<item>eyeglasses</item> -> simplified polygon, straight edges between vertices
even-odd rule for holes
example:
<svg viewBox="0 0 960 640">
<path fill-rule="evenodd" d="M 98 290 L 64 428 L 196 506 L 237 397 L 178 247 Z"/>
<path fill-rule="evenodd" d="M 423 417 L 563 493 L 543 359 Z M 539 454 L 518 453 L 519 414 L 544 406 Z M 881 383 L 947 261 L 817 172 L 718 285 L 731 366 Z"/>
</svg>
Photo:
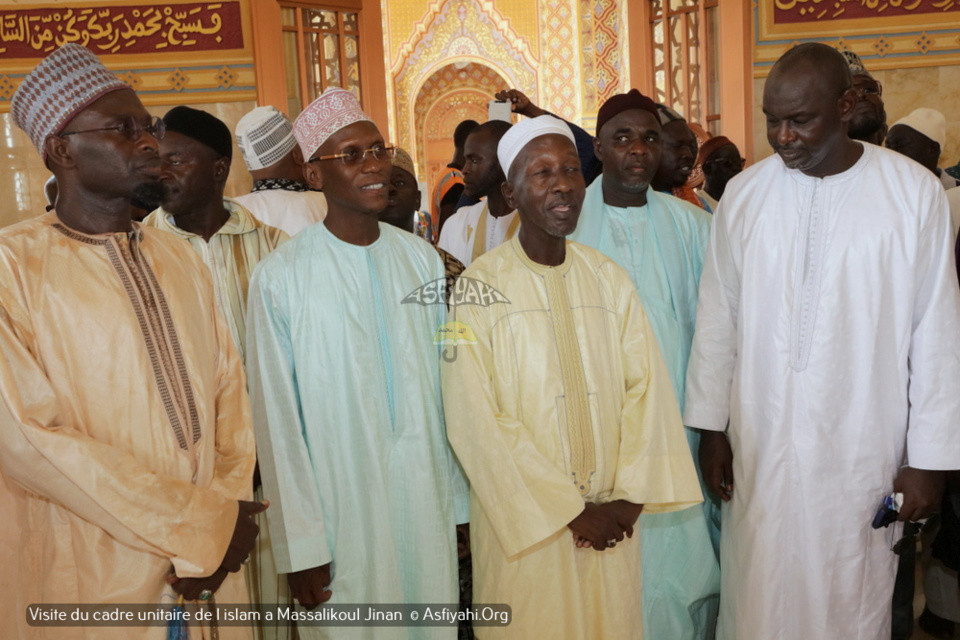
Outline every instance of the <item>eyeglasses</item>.
<svg viewBox="0 0 960 640">
<path fill-rule="evenodd" d="M 362 163 L 366 158 L 368 154 L 372 155 L 374 159 L 392 159 L 395 155 L 397 147 L 380 144 L 365 150 L 361 150 L 350 148 L 340 153 L 312 158 L 307 161 L 311 163 L 319 161 L 338 159 L 345 165 L 354 165 Z"/>
<path fill-rule="evenodd" d="M 157 140 L 162 139 L 166 129 L 165 122 L 159 117 L 153 116 L 147 126 L 142 125 L 140 121 L 132 117 L 128 117 L 120 124 L 114 126 L 101 128 L 77 131 L 65 132 L 58 134 L 58 137 L 64 137 L 72 135 L 104 131 L 118 131 L 131 140 L 135 141 L 140 139 L 144 132 L 148 133 Z"/>
<path fill-rule="evenodd" d="M 867 81 L 859 86 L 855 86 L 854 89 L 862 96 L 874 95 L 878 97 L 882 97 L 882 86 L 880 82 L 876 81 Z"/>
</svg>

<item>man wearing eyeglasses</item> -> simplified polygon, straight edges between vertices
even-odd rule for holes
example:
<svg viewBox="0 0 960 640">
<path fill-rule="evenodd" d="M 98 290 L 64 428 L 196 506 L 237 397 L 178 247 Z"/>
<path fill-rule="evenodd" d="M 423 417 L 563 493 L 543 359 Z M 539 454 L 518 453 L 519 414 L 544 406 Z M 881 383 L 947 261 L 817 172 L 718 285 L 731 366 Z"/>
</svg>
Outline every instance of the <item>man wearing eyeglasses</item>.
<svg viewBox="0 0 960 640">
<path fill-rule="evenodd" d="M 393 151 L 350 91 L 329 89 L 304 110 L 294 123 L 294 131 L 306 162 L 304 176 L 311 187 L 324 191 L 329 208 L 324 222 L 306 228 L 258 266 L 251 285 L 248 325 L 248 366 L 264 493 L 278 508 L 268 516 L 278 570 L 287 573 L 292 595 L 310 610 L 322 603 L 446 603 L 457 609 L 457 546 L 455 524 L 468 520 L 468 492 L 445 437 L 439 379 L 439 352 L 433 338 L 446 312 L 442 297 L 432 306 L 400 303 L 410 293 L 445 276 L 442 261 L 430 243 L 378 221 L 388 202 Z M 401 627 L 301 627 L 301 637 L 407 638 L 411 630 Z M 449 638 L 456 636 L 456 625 L 416 629 L 416 637 Z"/>
<path fill-rule="evenodd" d="M 854 52 L 847 50 L 841 50 L 851 72 L 854 89 L 857 95 L 857 104 L 849 123 L 848 136 L 853 139 L 878 145 L 882 145 L 888 130 L 884 103 L 882 99 L 882 85 L 866 69 L 860 57 Z"/>
<path fill-rule="evenodd" d="M 11 104 L 14 121 L 26 131 L 57 180 L 59 191 L 54 211 L 0 231 L 0 468 L 5 477 L 0 522 L 17 522 L 19 539 L 0 539 L 0 547 L 17 555 L 0 558 L 4 576 L 0 605 L 5 637 L 48 637 L 43 629 L 26 629 L 28 603 L 156 603 L 176 601 L 175 591 L 192 600 L 216 596 L 224 602 L 246 602 L 241 563 L 252 549 L 258 529 L 250 516 L 265 507 L 250 501 L 255 444 L 239 357 L 216 310 L 210 278 L 195 276 L 203 267 L 194 254 L 176 238 L 130 221 L 131 198 L 155 195 L 160 166 L 156 147 L 164 126 L 148 114 L 130 87 L 111 74 L 90 50 L 68 44 L 50 55 L 24 79 Z M 158 628 L 96 628 L 77 630 L 76 638 L 156 638 Z M 221 629 L 221 637 L 248 637 L 248 629 Z M 60 628 L 48 636 L 63 637 Z"/>
</svg>

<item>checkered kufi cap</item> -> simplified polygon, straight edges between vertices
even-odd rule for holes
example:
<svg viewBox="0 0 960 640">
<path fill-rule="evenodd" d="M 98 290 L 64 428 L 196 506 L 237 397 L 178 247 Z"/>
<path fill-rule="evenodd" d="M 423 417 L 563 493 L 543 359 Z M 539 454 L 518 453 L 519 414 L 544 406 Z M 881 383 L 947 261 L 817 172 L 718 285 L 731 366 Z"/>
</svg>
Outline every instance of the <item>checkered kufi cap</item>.
<svg viewBox="0 0 960 640">
<path fill-rule="evenodd" d="M 57 134 L 80 112 L 102 96 L 113 91 L 132 88 L 108 70 L 94 53 L 79 45 L 70 43 L 56 50 L 48 56 L 26 76 L 11 100 L 11 110 L 14 122 L 28 134 L 38 151 L 45 157 L 44 142 L 48 136 Z"/>
<path fill-rule="evenodd" d="M 297 144 L 291 124 L 284 114 L 272 106 L 256 107 L 240 119 L 235 130 L 236 140 L 248 170 L 255 171 L 274 165 L 286 156 Z"/>
<path fill-rule="evenodd" d="M 685 121 L 685 118 L 680 113 L 666 105 L 657 103 L 658 116 L 661 126 L 664 126 L 675 121 Z"/>
<path fill-rule="evenodd" d="M 854 52 L 846 49 L 842 50 L 838 50 L 844 58 L 848 65 L 851 75 L 864 75 L 872 78 L 872 76 L 866 69 L 860 56 Z"/>
<path fill-rule="evenodd" d="M 313 101 L 295 120 L 293 130 L 305 160 L 309 160 L 321 145 L 332 135 L 345 127 L 358 122 L 371 120 L 363 111 L 354 94 L 341 88 L 328 88 L 324 93 Z"/>
<path fill-rule="evenodd" d="M 403 149 L 399 147 L 396 147 L 396 151 L 392 161 L 392 166 L 406 170 L 412 176 L 416 179 L 416 173 L 413 160 L 409 154 Z"/>
</svg>

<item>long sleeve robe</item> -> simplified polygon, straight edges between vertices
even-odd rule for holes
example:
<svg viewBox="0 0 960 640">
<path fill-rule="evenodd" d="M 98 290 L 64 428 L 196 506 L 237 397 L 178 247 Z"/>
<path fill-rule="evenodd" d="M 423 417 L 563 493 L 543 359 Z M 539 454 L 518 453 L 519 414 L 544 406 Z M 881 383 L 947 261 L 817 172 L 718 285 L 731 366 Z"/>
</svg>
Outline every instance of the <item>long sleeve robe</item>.
<svg viewBox="0 0 960 640">
<path fill-rule="evenodd" d="M 155 210 L 142 221 L 145 226 L 154 227 L 175 235 L 190 246 L 208 269 L 213 281 L 215 301 L 222 316 L 226 321 L 242 360 L 244 359 L 246 332 L 245 321 L 250 280 L 257 264 L 270 253 L 289 239 L 286 232 L 263 223 L 237 201 L 224 197 L 223 204 L 230 217 L 208 240 L 178 227 L 174 216 L 162 208 Z M 270 544 L 271 537 L 266 513 L 260 512 L 253 517 L 260 528 L 257 543 L 246 566 L 246 573 L 251 601 L 267 607 L 292 604 L 286 577 L 278 576 Z M 258 640 L 284 640 L 296 631 L 288 625 L 260 621 L 255 624 L 255 635 Z M 262 485 L 255 488 L 255 499 L 262 499 Z M 288 194 L 303 195 L 315 192 L 297 192 L 283 191 Z"/>
<path fill-rule="evenodd" d="M 445 276 L 437 250 L 420 238 L 381 223 L 379 240 L 366 247 L 342 242 L 321 224 L 305 229 L 259 265 L 251 287 L 248 332 L 248 368 L 263 486 L 272 507 L 267 511 L 278 570 L 287 573 L 332 563 L 332 603 L 457 603 L 456 523 L 467 521 L 468 490 L 444 435 L 440 389 L 439 348 L 432 339 L 446 312 L 441 299 L 436 305 L 402 304 L 404 296 Z M 456 636 L 456 627 L 300 628 L 301 637 L 373 638 L 443 638 Z"/>
<path fill-rule="evenodd" d="M 24 612 L 28 603 L 161 603 L 175 599 L 165 579 L 172 569 L 181 577 L 203 577 L 218 569 L 234 530 L 238 499 L 250 499 L 255 452 L 243 372 L 227 328 L 215 309 L 212 286 L 196 256 L 175 237 L 137 226 L 128 234 L 85 235 L 69 229 L 51 213 L 0 231 L 0 464 L 8 493 L 0 502 L 2 519 L 15 512 L 18 540 L 0 543 L 2 552 L 16 551 L 16 558 L 2 557 L 4 572 L 20 572 L 15 582 L 4 582 L 0 600 L 19 637 L 33 637 L 44 630 L 25 627 Z M 164 627 L 136 628 L 75 627 L 46 629 L 55 638 L 163 638 Z M 242 573 L 229 576 L 217 594 L 221 602 L 246 602 Z M 220 637 L 247 637 L 249 629 L 222 629 Z"/>
<path fill-rule="evenodd" d="M 724 507 L 721 547 L 722 581 L 719 638 L 723 640 L 837 638 L 888 640 L 891 632 L 891 603 L 897 560 L 890 548 L 900 527 L 872 530 L 871 521 L 884 496 L 890 494 L 901 464 L 923 469 L 957 469 L 960 461 L 960 297 L 952 262 L 948 207 L 941 185 L 922 166 L 885 149 L 864 143 L 862 157 L 846 172 L 820 179 L 790 169 L 775 155 L 732 179 L 716 213 L 701 283 L 696 331 L 688 372 L 685 423 L 720 432 L 728 426 L 733 455 L 734 496 Z"/>
<path fill-rule="evenodd" d="M 567 525 L 590 503 L 603 503 L 621 499 L 644 505 L 644 512 L 671 512 L 700 502 L 701 494 L 668 376 L 651 328 L 627 274 L 607 257 L 588 247 L 568 242 L 566 262 L 552 269 L 530 261 L 516 237 L 473 263 L 458 283 L 471 278 L 499 291 L 510 301 L 483 306 L 463 303 L 451 311 L 451 317 L 472 329 L 477 344 L 460 346 L 455 361 L 444 365 L 444 397 L 449 437 L 471 483 L 471 525 L 475 602 L 505 602 L 513 606 L 513 621 L 507 628 L 475 628 L 479 637 L 546 638 L 642 638 L 640 551 L 644 537 L 638 532 L 609 550 L 577 549 Z"/>
<path fill-rule="evenodd" d="M 245 360 L 245 351 L 247 300 L 250 281 L 254 270 L 259 262 L 290 238 L 286 232 L 262 223 L 249 211 L 233 199 L 223 198 L 223 205 L 230 215 L 222 227 L 208 240 L 177 227 L 174 216 L 161 208 L 153 212 L 144 219 L 143 225 L 161 229 L 186 240 L 208 268 L 213 280 L 215 297 L 218 307 L 227 323 L 242 360 Z"/>
<path fill-rule="evenodd" d="M 570 238 L 605 253 L 627 271 L 643 304 L 665 361 L 681 413 L 684 405 L 686 368 L 694 332 L 699 281 L 709 237 L 710 216 L 701 209 L 677 198 L 647 189 L 647 206 L 625 208 L 609 206 L 603 202 L 602 180 L 597 180 L 588 188 L 577 230 Z M 701 640 L 713 637 L 719 607 L 720 575 L 719 565 L 720 513 L 716 498 L 708 494 L 702 508 L 663 514 L 643 514 L 640 519 L 643 532 L 642 569 L 644 581 L 644 624 L 647 637 L 677 640 Z M 688 428 L 685 432 L 695 461 L 699 444 L 699 432 Z"/>
</svg>

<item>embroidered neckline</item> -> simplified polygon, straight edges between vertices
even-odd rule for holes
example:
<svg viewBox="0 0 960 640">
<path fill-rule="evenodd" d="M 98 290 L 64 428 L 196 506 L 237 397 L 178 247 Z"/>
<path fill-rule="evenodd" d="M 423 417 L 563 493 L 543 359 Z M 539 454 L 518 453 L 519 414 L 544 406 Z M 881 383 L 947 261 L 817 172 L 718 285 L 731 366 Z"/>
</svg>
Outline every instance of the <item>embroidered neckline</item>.
<svg viewBox="0 0 960 640">
<path fill-rule="evenodd" d="M 252 192 L 271 190 L 282 190 L 300 192 L 311 191 L 310 187 L 304 182 L 295 180 L 280 178 L 257 180 L 253 183 Z"/>
</svg>

